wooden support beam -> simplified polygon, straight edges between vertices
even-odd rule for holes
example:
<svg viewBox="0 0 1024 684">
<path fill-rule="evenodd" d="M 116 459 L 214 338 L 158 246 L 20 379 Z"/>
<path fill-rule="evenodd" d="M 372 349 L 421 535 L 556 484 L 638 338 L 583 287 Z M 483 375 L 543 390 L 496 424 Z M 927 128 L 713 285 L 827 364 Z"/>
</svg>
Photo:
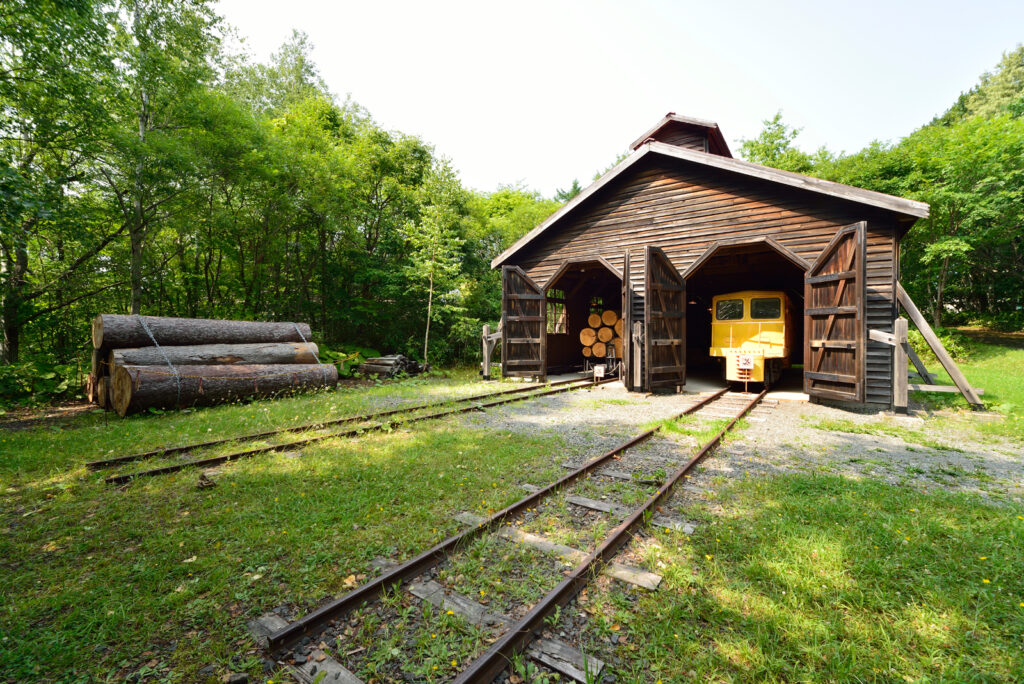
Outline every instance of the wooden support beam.
<svg viewBox="0 0 1024 684">
<path fill-rule="evenodd" d="M 871 329 L 869 332 L 869 338 L 873 341 L 878 342 L 892 346 L 897 346 L 896 337 L 894 334 L 875 329 Z"/>
<path fill-rule="evenodd" d="M 936 374 L 929 373 L 923 362 L 911 345 L 907 344 L 907 352 L 910 359 L 918 373 L 925 382 L 929 384 L 935 384 Z"/>
<path fill-rule="evenodd" d="M 963 393 L 959 387 L 947 385 L 923 384 L 916 384 L 910 383 L 908 387 L 910 391 L 930 392 L 939 393 Z M 972 391 L 978 395 L 984 395 L 984 390 L 980 388 L 972 388 Z"/>
<path fill-rule="evenodd" d="M 979 396 L 971 387 L 964 375 L 945 349 L 941 342 L 900 283 L 897 283 L 897 299 L 915 325 L 925 338 L 933 352 L 956 386 L 973 408 L 982 408 L 984 405 Z"/>
</svg>

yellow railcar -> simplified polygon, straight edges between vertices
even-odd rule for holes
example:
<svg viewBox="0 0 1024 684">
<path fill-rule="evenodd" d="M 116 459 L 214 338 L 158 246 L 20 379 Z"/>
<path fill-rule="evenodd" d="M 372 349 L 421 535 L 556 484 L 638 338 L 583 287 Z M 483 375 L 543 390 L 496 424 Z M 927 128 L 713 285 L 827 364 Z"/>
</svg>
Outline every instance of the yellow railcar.
<svg viewBox="0 0 1024 684">
<path fill-rule="evenodd" d="M 747 290 L 714 296 L 712 300 L 712 323 L 710 355 L 723 359 L 725 379 L 729 381 L 775 383 L 781 375 L 782 370 L 789 367 L 793 340 L 791 301 L 784 292 Z"/>
</svg>

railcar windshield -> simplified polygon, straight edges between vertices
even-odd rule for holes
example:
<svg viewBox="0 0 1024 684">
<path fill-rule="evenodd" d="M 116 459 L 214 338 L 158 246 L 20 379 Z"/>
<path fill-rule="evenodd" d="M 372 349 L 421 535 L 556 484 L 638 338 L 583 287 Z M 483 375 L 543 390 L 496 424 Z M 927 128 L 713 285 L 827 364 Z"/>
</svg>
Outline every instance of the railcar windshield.
<svg viewBox="0 0 1024 684">
<path fill-rule="evenodd" d="M 727 299 L 725 300 L 719 300 L 716 304 L 716 319 L 720 321 L 727 320 L 738 320 L 743 318 L 743 299 Z"/>
<path fill-rule="evenodd" d="M 751 319 L 779 319 L 781 316 L 781 299 L 772 297 L 774 298 L 753 298 L 750 305 Z"/>
</svg>

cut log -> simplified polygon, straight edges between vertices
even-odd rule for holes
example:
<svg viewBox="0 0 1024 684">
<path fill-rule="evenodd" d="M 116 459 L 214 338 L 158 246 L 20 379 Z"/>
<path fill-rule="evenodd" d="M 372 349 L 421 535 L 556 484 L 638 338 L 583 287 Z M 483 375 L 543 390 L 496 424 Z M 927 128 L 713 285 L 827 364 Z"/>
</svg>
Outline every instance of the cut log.
<svg viewBox="0 0 1024 684">
<path fill-rule="evenodd" d="M 102 349 L 94 348 L 91 355 L 91 374 L 97 378 L 110 374 L 109 367 L 107 363 L 106 355 Z"/>
<path fill-rule="evenodd" d="M 624 322 L 621 318 L 615 322 L 614 326 L 614 330 L 617 336 L 621 337 L 623 334 L 623 330 Z"/>
<path fill-rule="evenodd" d="M 591 346 L 597 339 L 597 332 L 591 328 L 584 328 L 579 335 L 580 342 L 585 346 Z"/>
<path fill-rule="evenodd" d="M 391 355 L 393 356 L 378 357 L 369 359 L 364 363 L 357 366 L 355 370 L 363 374 L 370 374 L 388 377 L 394 377 L 403 372 L 409 375 L 415 375 L 427 369 L 417 362 L 402 355 Z"/>
<path fill-rule="evenodd" d="M 583 355 L 588 358 L 592 356 L 593 354 L 592 348 L 589 346 L 584 346 L 582 350 Z"/>
<path fill-rule="evenodd" d="M 96 399 L 95 403 L 101 408 L 105 409 L 110 408 L 109 400 L 110 376 L 103 376 L 97 379 Z"/>
<path fill-rule="evenodd" d="M 161 346 L 288 342 L 300 342 L 312 339 L 309 324 L 286 322 L 263 322 L 142 316 L 157 342 Z M 100 314 L 94 318 L 92 325 L 93 348 L 129 348 L 151 346 L 152 341 L 135 315 Z"/>
<path fill-rule="evenodd" d="M 612 344 L 614 348 L 616 358 L 622 358 L 622 339 L 618 337 L 612 340 Z"/>
<path fill-rule="evenodd" d="M 596 328 L 600 327 L 601 323 L 601 316 L 596 313 L 591 313 L 588 317 L 588 326 L 592 328 Z"/>
<path fill-rule="evenodd" d="M 607 351 L 607 347 L 605 343 L 601 342 L 596 342 L 592 347 L 593 354 L 595 357 L 602 358 L 606 356 Z"/>
<path fill-rule="evenodd" d="M 158 349 L 152 346 L 111 350 L 108 361 L 112 366 L 135 365 L 166 365 L 164 354 L 174 366 L 185 365 L 245 364 L 254 365 L 281 364 L 316 364 L 318 348 L 314 343 L 300 343 L 226 344 L 171 346 L 162 346 Z"/>
<path fill-rule="evenodd" d="M 151 408 L 173 408 L 185 406 L 206 406 L 242 398 L 263 397 L 279 393 L 337 385 L 337 367 L 331 364 L 295 365 L 279 364 L 275 365 L 229 365 L 183 366 L 178 368 L 180 379 L 180 401 L 176 378 L 169 368 L 156 366 L 121 366 L 115 368 L 108 395 L 112 407 L 121 416 Z"/>
<path fill-rule="evenodd" d="M 599 341 L 607 343 L 614 337 L 614 333 L 611 327 L 603 327 L 597 330 L 597 336 Z"/>
<path fill-rule="evenodd" d="M 601 315 L 601 320 L 604 325 L 609 326 L 614 326 L 619 319 L 618 313 L 612 310 L 605 310 Z"/>
</svg>

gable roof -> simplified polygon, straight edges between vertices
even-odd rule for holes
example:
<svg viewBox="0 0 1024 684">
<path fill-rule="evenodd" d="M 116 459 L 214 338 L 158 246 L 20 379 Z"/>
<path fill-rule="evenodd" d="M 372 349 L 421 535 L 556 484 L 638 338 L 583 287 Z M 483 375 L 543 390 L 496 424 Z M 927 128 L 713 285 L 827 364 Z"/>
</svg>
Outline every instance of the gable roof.
<svg viewBox="0 0 1024 684">
<path fill-rule="evenodd" d="M 652 155 L 682 160 L 743 175 L 894 212 L 909 218 L 926 218 L 929 214 L 929 204 L 768 167 L 737 159 L 710 154 L 650 140 L 637 148 L 634 152 L 491 261 L 491 268 L 497 267 L 575 210 L 589 198 L 641 160 Z"/>
<path fill-rule="evenodd" d="M 718 153 L 724 156 L 732 158 L 732 154 L 724 137 L 717 123 L 713 121 L 692 117 L 678 115 L 673 112 L 669 112 L 654 126 L 631 143 L 630 149 L 635 150 L 667 126 L 674 124 L 682 124 L 686 126 L 695 127 L 704 129 L 708 138 L 709 146 L 716 148 L 718 152 L 711 151 L 711 153 Z"/>
</svg>

